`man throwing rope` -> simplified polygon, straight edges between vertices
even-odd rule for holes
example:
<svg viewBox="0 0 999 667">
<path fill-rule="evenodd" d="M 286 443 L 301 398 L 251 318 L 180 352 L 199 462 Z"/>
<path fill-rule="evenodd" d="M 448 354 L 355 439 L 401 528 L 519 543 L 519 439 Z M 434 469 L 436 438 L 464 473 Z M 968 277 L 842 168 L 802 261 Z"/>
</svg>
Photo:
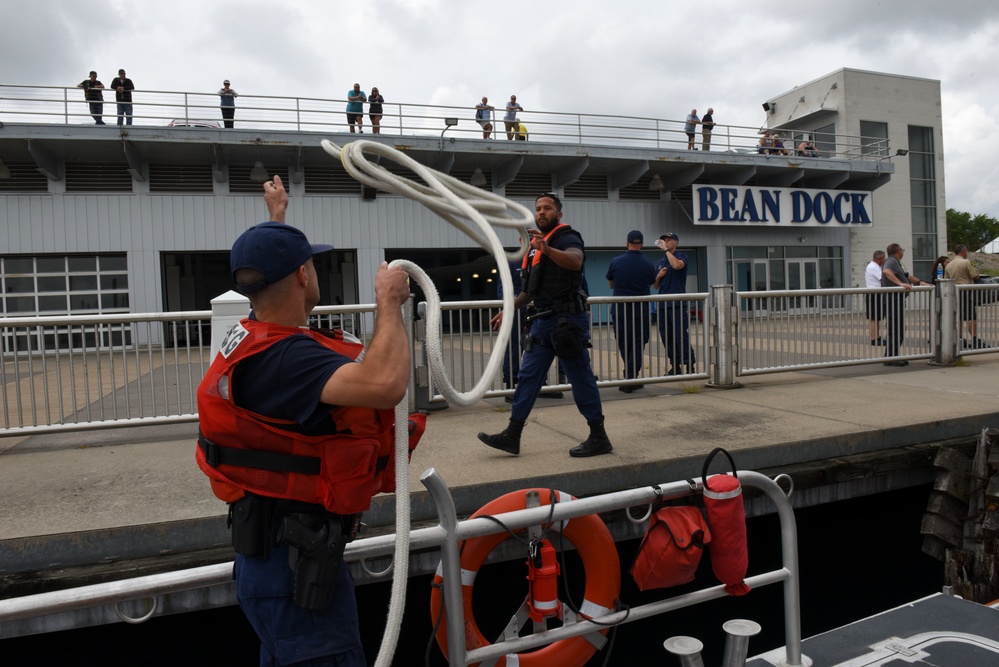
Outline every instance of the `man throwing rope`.
<svg viewBox="0 0 999 667">
<path fill-rule="evenodd" d="M 410 350 L 400 308 L 409 297 L 408 275 L 401 269 L 380 265 L 375 280 L 377 319 L 372 338 L 360 362 L 361 345 L 344 341 L 341 333 L 308 329 L 308 317 L 321 298 L 313 256 L 332 250 L 332 245 L 312 245 L 301 231 L 284 223 L 289 199 L 278 176 L 263 186 L 271 221 L 251 226 L 233 243 L 230 260 L 235 289 L 248 297 L 253 311 L 230 330 L 197 392 L 200 428 L 196 462 L 210 479 L 214 494 L 229 503 L 233 545 L 237 553 L 234 570 L 239 604 L 261 640 L 260 665 L 323 664 L 364 667 L 353 580 L 341 557 L 374 493 L 395 489 L 382 473 L 393 468 L 394 406 L 404 397 L 409 380 Z"/>
</svg>

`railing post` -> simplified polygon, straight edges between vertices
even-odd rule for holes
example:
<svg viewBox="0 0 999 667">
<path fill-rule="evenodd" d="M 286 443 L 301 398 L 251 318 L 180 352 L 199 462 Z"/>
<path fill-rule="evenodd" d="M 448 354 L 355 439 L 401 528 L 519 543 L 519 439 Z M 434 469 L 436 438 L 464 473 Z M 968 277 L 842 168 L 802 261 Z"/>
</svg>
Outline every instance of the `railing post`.
<svg viewBox="0 0 999 667">
<path fill-rule="evenodd" d="M 437 511 L 439 524 L 446 534 L 446 538 L 441 545 L 441 558 L 440 571 L 443 581 L 441 595 L 444 602 L 447 622 L 448 660 L 453 667 L 467 667 L 467 650 L 462 591 L 460 554 L 457 535 L 458 520 L 453 498 L 442 478 L 433 467 L 421 474 L 420 479 L 432 497 Z"/>
<path fill-rule="evenodd" d="M 431 394 L 430 370 L 427 358 L 426 345 L 426 312 L 427 304 L 424 300 L 417 304 L 412 324 L 411 350 L 412 352 L 410 393 L 412 404 L 411 410 L 439 410 L 442 406 L 438 404 L 431 404 L 429 398 Z M 419 343 L 419 353 L 416 352 Z"/>
<path fill-rule="evenodd" d="M 211 300 L 212 313 L 211 324 L 211 350 L 209 359 L 213 360 L 220 349 L 223 341 L 231 328 L 243 318 L 247 316 L 250 310 L 249 301 L 245 296 L 231 290 Z"/>
<path fill-rule="evenodd" d="M 955 362 L 957 355 L 959 335 L 958 302 L 958 292 L 957 287 L 953 279 L 939 279 L 936 288 L 937 325 L 936 338 L 938 342 L 935 352 L 934 364 L 951 365 Z"/>
<path fill-rule="evenodd" d="M 716 285 L 711 287 L 710 311 L 713 319 L 714 358 L 708 385 L 720 388 L 734 388 L 742 386 L 735 381 L 735 368 L 736 362 L 735 351 L 736 345 L 735 324 L 737 317 L 733 310 L 739 306 L 735 301 L 735 293 L 731 285 Z"/>
</svg>

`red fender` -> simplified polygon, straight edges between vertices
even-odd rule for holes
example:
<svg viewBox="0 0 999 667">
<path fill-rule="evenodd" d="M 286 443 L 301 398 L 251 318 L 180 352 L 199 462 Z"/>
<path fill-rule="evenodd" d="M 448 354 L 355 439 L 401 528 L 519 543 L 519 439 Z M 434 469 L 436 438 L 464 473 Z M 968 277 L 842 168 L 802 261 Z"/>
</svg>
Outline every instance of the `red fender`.
<svg viewBox="0 0 999 667">
<path fill-rule="evenodd" d="M 615 543 L 603 521 L 596 514 L 573 518 L 563 525 L 563 537 L 574 545 L 583 563 L 585 575 L 585 592 L 580 611 L 595 618 L 614 611 L 620 591 L 620 565 Z M 463 603 L 467 650 L 488 646 L 492 643 L 481 632 L 473 616 L 472 603 L 475 576 L 490 553 L 509 536 L 506 532 L 464 541 L 461 559 Z M 539 649 L 519 654 L 515 664 L 521 667 L 581 667 L 596 653 L 597 648 L 582 635 L 561 640 Z M 471 516 L 496 515 L 526 508 L 526 495 L 531 491 L 538 492 L 542 507 L 551 503 L 551 491 L 547 489 L 525 489 L 506 494 L 488 503 Z M 440 585 L 443 581 L 439 566 L 431 593 L 431 618 L 437 619 L 443 604 Z M 444 655 L 448 656 L 446 614 L 436 632 L 437 641 Z M 576 499 L 562 492 L 556 492 L 556 502 Z M 495 663 L 497 667 L 505 667 L 508 659 L 504 656 Z M 598 631 L 606 636 L 608 629 Z"/>
</svg>

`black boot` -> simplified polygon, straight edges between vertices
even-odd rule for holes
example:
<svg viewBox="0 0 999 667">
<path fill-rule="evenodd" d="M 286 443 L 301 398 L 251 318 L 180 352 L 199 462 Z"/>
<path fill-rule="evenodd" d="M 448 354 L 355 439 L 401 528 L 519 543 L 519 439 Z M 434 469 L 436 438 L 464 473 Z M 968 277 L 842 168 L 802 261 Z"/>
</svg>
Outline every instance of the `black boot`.
<svg viewBox="0 0 999 667">
<path fill-rule="evenodd" d="M 491 447 L 495 448 L 513 455 L 519 455 L 520 445 L 520 438 L 525 422 L 510 419 L 508 426 L 505 430 L 498 434 L 492 435 L 480 432 L 477 437 L 481 441 Z"/>
<path fill-rule="evenodd" d="M 587 423 L 590 427 L 590 434 L 586 441 L 573 448 L 569 451 L 571 457 L 589 457 L 609 453 L 611 452 L 613 448 L 605 431 L 604 426 L 604 419 L 602 416 L 599 420 Z"/>
</svg>

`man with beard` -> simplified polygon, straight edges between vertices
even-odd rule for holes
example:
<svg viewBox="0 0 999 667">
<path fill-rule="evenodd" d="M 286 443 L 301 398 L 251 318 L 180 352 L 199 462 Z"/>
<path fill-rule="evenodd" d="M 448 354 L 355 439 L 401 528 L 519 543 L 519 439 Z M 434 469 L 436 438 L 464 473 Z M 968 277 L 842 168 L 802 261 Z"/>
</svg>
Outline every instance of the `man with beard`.
<svg viewBox="0 0 999 667">
<path fill-rule="evenodd" d="M 581 288 L 585 256 L 583 240 L 579 233 L 562 222 L 562 203 L 555 193 L 545 193 L 536 197 L 535 216 L 538 230 L 531 230 L 530 251 L 524 259 L 521 278 L 523 289 L 514 300 L 516 310 L 533 302 L 535 310 L 529 337 L 524 346 L 524 353 L 507 428 L 498 434 L 479 433 L 478 438 L 489 446 L 514 455 L 519 455 L 521 433 L 550 368 L 556 357 L 572 388 L 573 399 L 590 427 L 589 438 L 568 452 L 572 457 L 588 457 L 612 452 L 612 446 L 605 431 L 601 400 L 589 359 L 590 322 Z M 498 328 L 504 315 L 503 310 L 490 320 L 493 327 Z"/>
</svg>

